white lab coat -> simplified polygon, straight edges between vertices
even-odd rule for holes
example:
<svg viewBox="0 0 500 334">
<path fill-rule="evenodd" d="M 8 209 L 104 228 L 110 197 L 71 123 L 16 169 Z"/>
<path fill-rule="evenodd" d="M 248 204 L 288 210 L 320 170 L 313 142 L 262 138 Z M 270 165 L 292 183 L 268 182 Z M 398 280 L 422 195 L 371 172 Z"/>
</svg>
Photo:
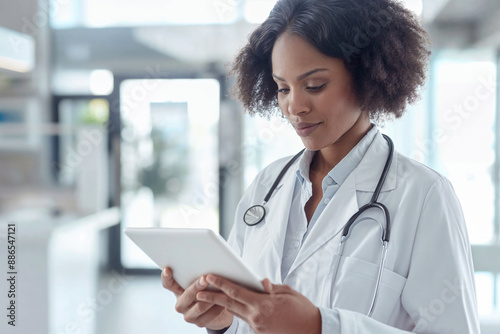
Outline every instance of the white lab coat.
<svg viewBox="0 0 500 334">
<path fill-rule="evenodd" d="M 242 198 L 237 209 L 235 222 L 228 241 L 252 269 L 263 278 L 268 278 L 275 284 L 287 284 L 305 296 L 321 310 L 323 334 L 350 333 L 403 333 L 407 332 L 428 333 L 479 333 L 472 260 L 466 228 L 460 205 L 448 180 L 432 170 L 395 152 L 394 159 L 379 198 L 388 208 L 391 218 L 391 235 L 378 298 L 372 317 L 366 316 L 373 296 L 381 252 L 380 230 L 372 219 L 354 227 L 345 248 L 335 286 L 333 282 L 341 228 L 356 211 L 370 200 L 384 166 L 389 149 L 381 134 L 377 133 L 376 137 L 358 166 L 347 178 L 310 231 L 286 277 L 281 277 L 282 254 L 296 174 L 297 161 L 283 178 L 266 206 L 267 213 L 264 221 L 253 227 L 246 226 L 242 219 L 245 210 L 255 204 L 260 204 L 281 170 L 290 158 L 280 159 L 261 171 Z M 248 324 L 236 317 L 227 334 L 240 334 L 255 333 Z M 360 217 L 372 217 L 384 223 L 378 210 L 371 210 Z"/>
</svg>

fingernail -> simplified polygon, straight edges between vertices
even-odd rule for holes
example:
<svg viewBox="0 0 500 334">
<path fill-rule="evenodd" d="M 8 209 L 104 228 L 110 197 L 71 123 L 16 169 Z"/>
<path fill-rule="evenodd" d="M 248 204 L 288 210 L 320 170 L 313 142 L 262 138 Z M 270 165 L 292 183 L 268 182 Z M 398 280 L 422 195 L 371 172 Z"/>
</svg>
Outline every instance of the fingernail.
<svg viewBox="0 0 500 334">
<path fill-rule="evenodd" d="M 207 281 L 212 284 L 215 282 L 215 278 L 211 275 L 210 275 L 208 276 L 207 277 Z"/>
<path fill-rule="evenodd" d="M 168 278 L 169 278 L 169 275 L 166 266 L 163 270 L 163 275 Z"/>
</svg>

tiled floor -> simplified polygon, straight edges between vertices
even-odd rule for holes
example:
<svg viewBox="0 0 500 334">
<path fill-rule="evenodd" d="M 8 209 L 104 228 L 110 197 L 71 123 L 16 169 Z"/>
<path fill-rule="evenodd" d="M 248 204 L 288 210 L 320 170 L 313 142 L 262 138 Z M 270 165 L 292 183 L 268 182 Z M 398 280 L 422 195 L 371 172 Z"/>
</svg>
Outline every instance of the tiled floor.
<svg viewBox="0 0 500 334">
<path fill-rule="evenodd" d="M 102 296 L 103 303 L 96 316 L 96 329 L 95 334 L 136 334 L 140 333 L 155 334 L 199 334 L 206 333 L 205 330 L 184 322 L 183 317 L 174 310 L 175 296 L 161 286 L 160 276 L 144 276 L 115 276 L 109 274 L 101 276 L 99 283 L 98 296 Z"/>
</svg>

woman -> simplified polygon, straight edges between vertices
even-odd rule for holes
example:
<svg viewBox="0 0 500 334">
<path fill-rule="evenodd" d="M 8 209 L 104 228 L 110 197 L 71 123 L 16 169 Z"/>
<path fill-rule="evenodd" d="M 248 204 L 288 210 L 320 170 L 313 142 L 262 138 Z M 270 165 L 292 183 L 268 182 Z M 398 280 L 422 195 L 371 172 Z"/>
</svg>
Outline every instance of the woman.
<svg viewBox="0 0 500 334">
<path fill-rule="evenodd" d="M 395 152 L 391 158 L 390 147 L 371 120 L 401 117 L 407 104 L 415 101 L 419 87 L 423 85 L 429 52 L 428 39 L 417 18 L 395 0 L 283 0 L 278 2 L 268 18 L 251 36 L 234 63 L 233 72 L 237 75 L 236 94 L 250 113 L 267 116 L 279 109 L 300 136 L 306 149 L 290 167 L 281 180 L 266 205 L 266 216 L 258 225 L 248 227 L 243 218 L 248 207 L 261 203 L 289 158 L 278 160 L 263 170 L 245 193 L 237 209 L 236 218 L 229 242 L 257 274 L 267 278 L 262 282 L 267 293 L 256 293 L 215 275 L 203 276 L 184 291 L 173 279 L 171 270 L 167 268 L 162 273 L 163 286 L 177 295 L 176 309 L 188 321 L 215 333 L 458 333 L 479 333 L 472 262 L 467 234 L 461 208 L 448 180 L 430 169 Z M 382 210 L 368 209 L 360 215 L 350 231 L 341 257 L 338 252 L 343 226 L 373 196 L 387 161 L 391 162 L 377 201 L 387 206 L 387 220 Z M 390 240 L 385 257 L 378 222 L 384 226 L 390 219 Z M 208 283 L 219 288 L 222 292 L 205 291 Z"/>
</svg>

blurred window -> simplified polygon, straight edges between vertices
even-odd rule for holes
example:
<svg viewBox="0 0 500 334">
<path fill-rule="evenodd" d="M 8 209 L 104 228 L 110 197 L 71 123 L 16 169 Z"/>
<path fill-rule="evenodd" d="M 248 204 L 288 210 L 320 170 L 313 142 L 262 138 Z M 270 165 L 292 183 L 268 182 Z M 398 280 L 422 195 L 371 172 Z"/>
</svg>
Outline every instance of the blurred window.
<svg viewBox="0 0 500 334">
<path fill-rule="evenodd" d="M 494 196 L 495 186 L 492 179 L 492 173 L 495 160 L 495 146 L 496 68 L 493 54 L 489 52 L 445 52 L 438 55 L 434 66 L 435 88 L 433 105 L 435 110 L 433 139 L 436 151 L 433 155 L 432 166 L 450 179 L 461 201 L 471 242 L 475 244 L 486 244 L 494 241 Z"/>
<path fill-rule="evenodd" d="M 51 0 L 51 24 L 53 28 L 60 29 L 82 26 L 90 27 L 133 26 L 180 24 L 231 24 L 241 18 L 250 23 L 258 24 L 265 20 L 278 0 L 185 0 L 181 1 L 175 0 L 145 0 L 141 1 L 131 0 Z M 403 0 L 404 4 L 418 15 L 422 14 L 422 0 Z"/>
<path fill-rule="evenodd" d="M 219 104 L 220 90 L 218 81 L 213 79 L 145 79 L 143 80 L 125 80 L 120 87 L 121 119 L 122 126 L 120 151 L 122 227 L 154 227 L 209 228 L 218 233 L 219 219 L 219 184 L 218 139 Z M 152 261 L 126 237 L 122 237 L 122 263 L 126 268 L 154 268 Z"/>
<path fill-rule="evenodd" d="M 185 0 L 181 1 L 175 0 L 144 0 L 140 1 L 134 0 L 51 0 L 52 13 L 51 22 L 52 27 L 61 29 L 81 26 L 92 27 L 139 26 L 171 24 L 226 24 L 236 22 L 239 0 Z"/>
<path fill-rule="evenodd" d="M 61 127 L 61 132 L 59 137 L 58 154 L 57 161 L 54 165 L 57 172 L 56 177 L 61 184 L 68 185 L 73 185 L 77 182 L 78 174 L 81 173 L 81 163 L 83 159 L 88 160 L 90 154 L 97 150 L 103 150 L 103 156 L 99 159 L 104 159 L 107 154 L 107 127 L 109 119 L 109 102 L 105 99 L 97 98 L 93 99 L 79 98 L 65 98 L 60 101 L 58 105 L 58 116 Z M 102 199 L 107 206 L 108 197 Z M 107 181 L 101 187 L 108 187 Z M 89 158 L 95 159 L 98 157 L 93 155 Z M 94 161 L 89 163 L 95 165 L 98 163 Z"/>
<path fill-rule="evenodd" d="M 499 203 L 495 193 L 500 184 L 495 184 L 495 146 L 499 139 L 499 134 L 495 134 L 496 106 L 496 64 L 494 51 L 477 50 L 475 51 L 453 51 L 441 52 L 436 56 L 433 68 L 433 93 L 432 107 L 435 111 L 432 121 L 432 141 L 435 145 L 431 148 L 431 166 L 450 179 L 461 202 L 467 225 L 470 240 L 472 244 L 476 262 L 481 265 L 480 270 L 489 270 L 476 273 L 476 283 L 480 316 L 484 316 L 500 311 L 498 303 L 498 281 L 500 276 L 496 272 L 498 257 L 491 257 L 488 249 L 494 250 L 495 244 L 498 240 L 495 230 L 495 203 Z"/>
<path fill-rule="evenodd" d="M 282 157 L 295 154 L 303 148 L 302 142 L 286 119 L 278 117 L 274 117 L 269 120 L 258 117 L 253 117 L 246 115 L 244 119 L 244 134 L 241 148 L 243 163 L 245 167 L 244 178 L 244 189 L 248 187 L 259 171 L 275 160 Z"/>
</svg>

